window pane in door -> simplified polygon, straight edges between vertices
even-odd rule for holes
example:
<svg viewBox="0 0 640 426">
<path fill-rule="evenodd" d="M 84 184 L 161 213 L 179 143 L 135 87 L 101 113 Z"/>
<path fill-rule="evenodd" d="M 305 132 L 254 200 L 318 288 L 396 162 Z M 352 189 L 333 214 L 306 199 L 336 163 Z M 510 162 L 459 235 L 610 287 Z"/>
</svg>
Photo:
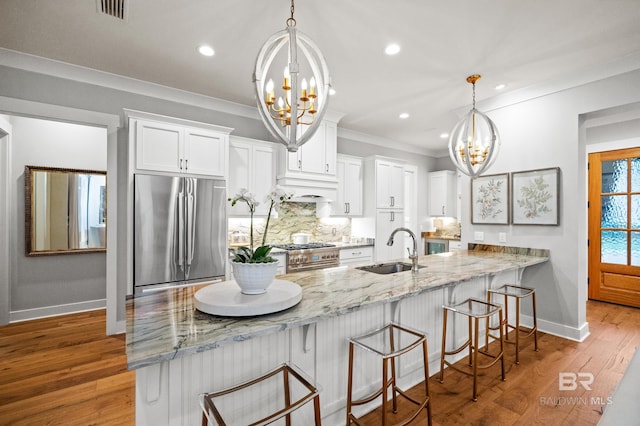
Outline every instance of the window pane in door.
<svg viewBox="0 0 640 426">
<path fill-rule="evenodd" d="M 624 195 L 618 195 L 616 196 L 602 196 L 601 204 L 602 208 L 601 217 L 601 228 L 627 228 L 627 197 Z"/>
<path fill-rule="evenodd" d="M 631 232 L 631 266 L 640 266 L 640 232 Z"/>
<path fill-rule="evenodd" d="M 631 205 L 632 203 L 631 210 L 631 228 L 640 229 L 640 195 L 631 195 Z"/>
<path fill-rule="evenodd" d="M 627 232 L 623 231 L 601 231 L 601 262 L 604 263 L 627 265 Z"/>
<path fill-rule="evenodd" d="M 627 192 L 627 184 L 628 180 L 627 175 L 628 164 L 626 160 L 615 160 L 613 161 L 606 161 L 602 162 L 602 193 L 616 193 Z"/>
<path fill-rule="evenodd" d="M 632 158 L 631 161 L 632 184 L 632 192 L 640 192 L 640 158 Z"/>
</svg>

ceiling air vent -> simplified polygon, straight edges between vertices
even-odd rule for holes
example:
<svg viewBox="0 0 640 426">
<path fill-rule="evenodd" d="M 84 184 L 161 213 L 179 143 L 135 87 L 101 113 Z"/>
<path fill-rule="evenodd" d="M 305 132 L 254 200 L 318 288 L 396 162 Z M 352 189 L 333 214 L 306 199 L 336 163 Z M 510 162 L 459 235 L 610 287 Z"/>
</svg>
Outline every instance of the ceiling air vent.
<svg viewBox="0 0 640 426">
<path fill-rule="evenodd" d="M 97 9 L 99 13 L 102 13 L 122 20 L 126 20 L 126 15 L 127 7 L 125 4 L 125 0 L 96 0 L 97 4 Z"/>
</svg>

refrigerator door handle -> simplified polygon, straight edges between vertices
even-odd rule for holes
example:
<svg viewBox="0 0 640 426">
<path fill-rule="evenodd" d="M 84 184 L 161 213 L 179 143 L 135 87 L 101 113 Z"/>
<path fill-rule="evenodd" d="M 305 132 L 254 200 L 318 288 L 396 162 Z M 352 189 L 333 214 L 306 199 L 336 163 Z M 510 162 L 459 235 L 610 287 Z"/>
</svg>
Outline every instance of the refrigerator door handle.
<svg viewBox="0 0 640 426">
<path fill-rule="evenodd" d="M 185 239 L 186 251 L 185 256 L 186 276 L 185 280 L 189 278 L 188 273 L 193 260 L 195 239 L 196 209 L 196 201 L 194 194 L 196 194 L 196 186 L 197 184 L 193 178 L 185 178 L 185 182 L 187 189 L 185 193 L 186 203 L 185 211 L 186 215 Z"/>
<path fill-rule="evenodd" d="M 179 193 L 176 205 L 178 210 L 176 215 L 177 221 L 177 236 L 178 234 L 177 243 L 177 254 L 176 263 L 179 268 L 184 271 L 184 224 L 184 186 Z"/>
</svg>

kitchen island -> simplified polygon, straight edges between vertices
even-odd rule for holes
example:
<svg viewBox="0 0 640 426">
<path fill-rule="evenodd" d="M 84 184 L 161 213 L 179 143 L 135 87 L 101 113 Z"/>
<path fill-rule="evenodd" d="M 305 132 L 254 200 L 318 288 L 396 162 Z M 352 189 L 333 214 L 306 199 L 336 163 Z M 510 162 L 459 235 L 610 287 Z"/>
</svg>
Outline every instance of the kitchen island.
<svg viewBox="0 0 640 426">
<path fill-rule="evenodd" d="M 430 350 L 431 374 L 436 373 L 440 353 L 442 318 L 442 304 L 460 301 L 470 297 L 485 297 L 486 290 L 507 283 L 520 283 L 525 268 L 546 262 L 550 256 L 546 250 L 483 246 L 479 251 L 466 251 L 419 257 L 421 268 L 416 275 L 409 271 L 386 275 L 380 275 L 350 267 L 340 267 L 281 275 L 280 279 L 296 282 L 302 287 L 303 296 L 300 303 L 286 311 L 252 318 L 223 318 L 202 313 L 194 309 L 193 295 L 197 288 L 174 289 L 129 299 L 127 303 L 127 352 L 129 369 L 136 369 L 136 408 L 137 424 L 198 424 L 200 420 L 199 394 L 220 389 L 259 375 L 286 361 L 296 364 L 320 386 L 323 421 L 327 424 L 343 423 L 346 388 L 347 338 L 376 328 L 391 320 L 427 332 Z M 400 382 L 410 384 L 419 381 L 419 360 L 409 357 L 400 367 Z M 362 375 L 365 379 L 355 386 L 364 393 L 379 376 L 377 363 L 363 364 Z M 462 321 L 452 327 L 454 338 L 463 337 L 464 325 Z"/>
</svg>

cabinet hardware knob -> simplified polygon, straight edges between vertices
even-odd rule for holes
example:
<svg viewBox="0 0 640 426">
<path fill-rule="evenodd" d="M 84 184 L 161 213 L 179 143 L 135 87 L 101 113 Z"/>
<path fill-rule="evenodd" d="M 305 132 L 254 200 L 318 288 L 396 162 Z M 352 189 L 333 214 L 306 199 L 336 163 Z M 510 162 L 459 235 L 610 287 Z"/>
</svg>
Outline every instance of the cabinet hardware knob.
<svg viewBox="0 0 640 426">
<path fill-rule="evenodd" d="M 330 164 L 326 163 L 325 170 L 327 172 L 329 172 L 329 165 Z"/>
<path fill-rule="evenodd" d="M 183 169 L 182 165 L 183 161 L 183 159 L 179 159 L 179 169 L 181 170 Z"/>
<path fill-rule="evenodd" d="M 390 203 L 391 207 L 394 207 L 395 202 L 394 197 L 395 196 L 390 196 Z"/>
<path fill-rule="evenodd" d="M 301 169 L 301 160 L 298 160 L 298 168 Z"/>
<path fill-rule="evenodd" d="M 186 159 L 185 162 L 185 170 L 188 170 L 188 159 Z"/>
</svg>

